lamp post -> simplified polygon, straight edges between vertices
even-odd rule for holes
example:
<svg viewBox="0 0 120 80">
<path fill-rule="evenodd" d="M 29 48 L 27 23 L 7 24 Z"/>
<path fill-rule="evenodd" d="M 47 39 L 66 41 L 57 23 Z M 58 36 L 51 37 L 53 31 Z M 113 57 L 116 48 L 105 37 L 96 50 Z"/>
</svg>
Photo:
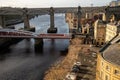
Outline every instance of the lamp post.
<svg viewBox="0 0 120 80">
<path fill-rule="evenodd" d="M 81 7 L 79 5 L 78 8 L 78 13 L 77 11 L 78 19 L 78 32 L 82 32 L 81 23 L 80 25 L 81 13 L 82 15 L 81 11 Z"/>
</svg>

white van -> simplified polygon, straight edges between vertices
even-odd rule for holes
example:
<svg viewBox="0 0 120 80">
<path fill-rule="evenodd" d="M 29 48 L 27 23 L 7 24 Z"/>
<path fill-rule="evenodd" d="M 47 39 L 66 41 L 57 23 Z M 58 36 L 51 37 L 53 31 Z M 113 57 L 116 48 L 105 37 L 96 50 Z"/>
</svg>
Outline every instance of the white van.
<svg viewBox="0 0 120 80">
<path fill-rule="evenodd" d="M 65 80 L 76 80 L 77 76 L 77 74 L 72 72 L 71 72 L 67 74 Z"/>
</svg>

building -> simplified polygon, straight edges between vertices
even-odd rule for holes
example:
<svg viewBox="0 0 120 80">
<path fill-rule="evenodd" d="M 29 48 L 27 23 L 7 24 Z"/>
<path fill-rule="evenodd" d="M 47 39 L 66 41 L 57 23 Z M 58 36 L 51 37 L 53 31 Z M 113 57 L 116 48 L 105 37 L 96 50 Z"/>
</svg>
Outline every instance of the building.
<svg viewBox="0 0 120 80">
<path fill-rule="evenodd" d="M 119 34 L 116 36 L 110 41 L 99 51 L 97 59 L 96 74 L 96 80 L 120 80 L 120 34 Z"/>
<path fill-rule="evenodd" d="M 77 14 L 75 13 L 66 13 L 65 17 L 66 15 L 66 22 L 68 23 L 70 31 L 71 30 L 77 30 L 78 28 L 78 21 Z M 93 21 L 88 19 L 82 18 L 81 17 L 80 22 L 82 30 L 82 32 L 80 33 L 85 34 L 89 34 L 89 32 L 91 25 L 90 25 L 92 22 Z"/>
<path fill-rule="evenodd" d="M 117 6 L 117 1 L 111 1 L 109 5 L 112 7 L 113 6 Z"/>
<path fill-rule="evenodd" d="M 110 41 L 110 40 L 118 34 L 120 33 L 120 22 L 119 21 L 117 22 L 113 21 L 115 22 L 111 22 L 106 24 L 105 22 L 101 20 L 97 20 L 95 23 L 94 28 L 94 35 L 95 45 L 101 45 L 105 44 Z"/>
<path fill-rule="evenodd" d="M 106 35 L 105 39 L 106 43 L 110 41 L 113 37 L 117 35 L 118 31 L 117 26 L 116 25 L 112 23 L 107 23 L 109 24 L 105 24 L 107 25 L 106 28 Z"/>
<path fill-rule="evenodd" d="M 117 0 L 118 4 L 117 2 L 117 5 L 120 6 L 120 0 Z"/>
<path fill-rule="evenodd" d="M 106 23 L 104 21 L 97 19 L 99 20 L 95 21 L 94 28 L 94 44 L 97 45 L 101 46 L 101 45 L 105 44 L 105 40 L 106 30 Z"/>
<path fill-rule="evenodd" d="M 82 29 L 82 34 L 89 34 L 90 26 L 91 25 L 87 23 L 83 25 L 81 25 Z"/>
<path fill-rule="evenodd" d="M 70 29 L 77 29 L 78 24 L 77 20 L 78 22 L 77 17 L 75 14 L 76 13 L 66 13 L 65 16 L 66 21 L 68 24 Z"/>
<path fill-rule="evenodd" d="M 120 6 L 120 0 L 116 0 L 118 1 L 111 1 L 109 5 L 109 6 L 113 7 L 114 6 Z"/>
</svg>

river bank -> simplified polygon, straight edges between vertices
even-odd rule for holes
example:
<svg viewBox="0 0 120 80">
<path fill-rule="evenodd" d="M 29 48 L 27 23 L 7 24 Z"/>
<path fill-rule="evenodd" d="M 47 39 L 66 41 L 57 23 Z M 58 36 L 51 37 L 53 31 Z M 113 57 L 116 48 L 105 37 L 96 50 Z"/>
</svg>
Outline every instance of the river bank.
<svg viewBox="0 0 120 80">
<path fill-rule="evenodd" d="M 77 37 L 71 40 L 71 44 L 69 45 L 68 52 L 67 56 L 63 59 L 57 62 L 57 65 L 55 62 L 54 66 L 51 66 L 48 71 L 46 71 L 44 78 L 44 80 L 66 80 L 66 75 L 71 72 L 72 66 L 73 68 L 74 63 L 79 62 L 81 62 L 82 65 L 80 67 L 80 72 L 75 75 L 77 75 L 77 79 L 81 80 L 82 79 L 91 80 L 95 80 L 96 68 L 96 63 L 97 63 L 96 61 L 97 57 L 93 56 L 93 52 L 94 54 L 97 53 L 99 50 L 99 48 L 95 47 L 90 47 L 90 45 L 82 44 L 82 40 L 79 38 Z"/>
<path fill-rule="evenodd" d="M 80 45 L 82 41 L 78 38 L 74 38 L 76 39 L 72 39 L 70 44 L 68 48 L 68 53 L 65 58 L 60 61 L 58 61 L 59 63 L 53 65 L 55 66 L 51 66 L 48 71 L 45 72 L 44 80 L 61 80 L 65 79 L 65 75 L 66 76 L 68 72 L 70 72 L 71 69 L 73 65 L 78 59 L 78 55 L 81 49 Z"/>
</svg>

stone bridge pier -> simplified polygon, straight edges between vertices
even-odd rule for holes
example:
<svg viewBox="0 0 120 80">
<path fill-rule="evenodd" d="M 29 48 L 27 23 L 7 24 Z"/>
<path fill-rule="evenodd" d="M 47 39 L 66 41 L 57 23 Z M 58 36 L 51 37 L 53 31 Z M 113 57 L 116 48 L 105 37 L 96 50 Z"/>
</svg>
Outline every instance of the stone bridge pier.
<svg viewBox="0 0 120 80">
<path fill-rule="evenodd" d="M 0 27 L 5 28 L 6 26 L 5 20 L 5 16 L 4 15 L 0 15 Z"/>
<path fill-rule="evenodd" d="M 57 28 L 55 27 L 54 20 L 54 11 L 53 7 L 51 7 L 49 12 L 50 16 L 50 28 L 46 31 L 49 33 L 57 33 Z"/>
<path fill-rule="evenodd" d="M 42 38 L 40 39 L 35 39 L 35 41 L 34 48 L 35 52 L 40 53 L 38 52 L 42 53 L 43 51 L 43 47 L 44 43 Z"/>
<path fill-rule="evenodd" d="M 24 25 L 24 29 L 30 29 L 29 16 L 27 13 L 28 13 L 28 10 L 25 8 L 23 8 L 23 13 Z"/>
<path fill-rule="evenodd" d="M 30 25 L 29 18 L 30 20 L 28 10 L 25 8 L 23 8 L 23 14 L 24 26 L 24 30 L 32 31 L 35 32 L 35 27 L 31 27 Z"/>
</svg>

